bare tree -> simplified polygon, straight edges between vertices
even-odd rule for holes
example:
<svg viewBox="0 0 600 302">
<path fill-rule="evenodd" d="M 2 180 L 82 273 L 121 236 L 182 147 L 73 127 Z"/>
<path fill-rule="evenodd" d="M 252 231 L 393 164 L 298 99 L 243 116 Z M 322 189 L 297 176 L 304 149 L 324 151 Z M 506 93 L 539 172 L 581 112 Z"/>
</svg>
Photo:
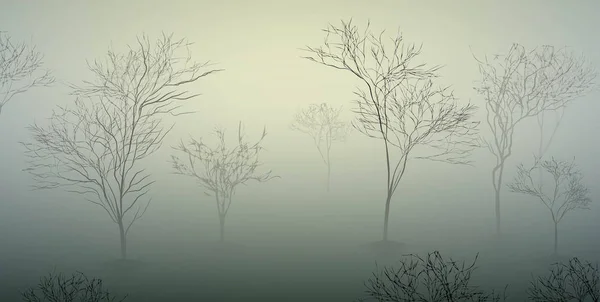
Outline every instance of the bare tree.
<svg viewBox="0 0 600 302">
<path fill-rule="evenodd" d="M 266 127 L 263 131 L 261 138 L 253 144 L 248 142 L 245 138 L 241 121 L 238 126 L 238 137 L 237 144 L 232 148 L 228 147 L 225 141 L 225 130 L 217 128 L 215 133 L 219 143 L 213 147 L 208 146 L 200 140 L 191 139 L 188 145 L 183 142 L 173 149 L 185 153 L 185 160 L 173 155 L 171 161 L 176 174 L 189 176 L 194 178 L 209 192 L 204 192 L 208 196 L 214 195 L 218 211 L 220 226 L 220 239 L 223 243 L 225 236 L 225 220 L 237 188 L 241 185 L 245 185 L 250 181 L 264 182 L 279 176 L 271 176 L 271 171 L 259 173 L 255 170 L 260 166 L 259 155 L 263 148 L 261 144 L 266 135 Z"/>
<path fill-rule="evenodd" d="M 400 261 L 399 267 L 385 267 L 374 272 L 372 277 L 365 284 L 367 297 L 358 301 L 368 301 L 369 299 L 377 301 L 427 301 L 431 302 L 454 301 L 506 301 L 505 289 L 503 296 L 493 291 L 485 292 L 470 284 L 472 275 L 476 268 L 477 255 L 471 264 L 459 264 L 451 259 L 445 260 L 439 252 L 431 252 L 424 258 L 420 256 L 411 254 Z"/>
<path fill-rule="evenodd" d="M 564 49 L 556 49 L 551 46 L 544 46 L 528 51 L 521 45 L 513 44 L 507 54 L 494 56 L 489 60 L 487 56 L 482 60 L 475 58 L 478 63 L 481 79 L 475 90 L 484 98 L 486 111 L 486 121 L 491 131 L 492 136 L 485 140 L 485 144 L 497 160 L 492 171 L 492 182 L 495 194 L 496 233 L 501 234 L 501 222 L 500 199 L 505 163 L 512 153 L 514 132 L 518 124 L 529 117 L 538 117 L 538 122 L 540 129 L 540 142 L 538 156 L 542 156 L 548 148 L 559 124 L 555 125 L 547 142 L 544 142 L 544 112 L 554 111 L 559 113 L 559 122 L 563 109 L 574 100 L 588 92 L 592 87 L 597 74 L 594 68 L 585 60 L 576 56 Z"/>
<path fill-rule="evenodd" d="M 47 276 L 42 277 L 37 287 L 33 288 L 29 288 L 21 294 L 24 301 L 31 302 L 118 302 L 126 301 L 127 296 L 119 299 L 104 289 L 102 280 L 97 278 L 88 278 L 85 274 L 78 272 L 67 278 L 63 273 L 51 273 Z"/>
<path fill-rule="evenodd" d="M 544 277 L 539 277 L 533 280 L 528 290 L 529 300 L 543 302 L 586 301 L 592 301 L 596 302 L 600 301 L 600 277 L 598 264 L 593 264 L 587 261 L 583 263 L 577 258 L 571 258 L 568 264 L 562 263 L 554 263 L 549 275 Z"/>
<path fill-rule="evenodd" d="M 2 111 L 3 107 L 17 95 L 25 92 L 34 87 L 45 86 L 51 85 L 55 80 L 49 71 L 40 72 L 43 64 L 43 55 L 33 46 L 22 43 L 17 44 L 13 43 L 10 36 L 5 32 L 0 31 L 0 114 Z"/>
<path fill-rule="evenodd" d="M 368 24 L 363 32 L 349 20 L 338 27 L 331 25 L 326 30 L 324 45 L 316 48 L 308 47 L 307 51 L 312 54 L 305 59 L 336 69 L 346 71 L 358 79 L 361 85 L 354 93 L 358 98 L 356 102 L 358 108 L 354 111 L 358 116 L 357 120 L 352 122 L 353 127 L 368 137 L 380 139 L 385 149 L 386 175 L 387 180 L 383 234 L 383 241 L 388 242 L 388 224 L 391 199 L 406 171 L 407 164 L 414 149 L 418 146 L 425 146 L 434 151 L 430 154 L 424 153 L 416 158 L 440 161 L 456 164 L 466 164 L 470 163 L 467 157 L 476 146 L 477 127 L 478 123 L 470 120 L 477 107 L 470 104 L 459 105 L 449 89 L 435 87 L 433 81 L 437 76 L 438 67 L 426 68 L 424 64 L 418 64 L 414 62 L 422 49 L 412 44 L 407 45 L 399 32 L 390 38 L 384 38 L 383 31 L 377 35 L 372 33 Z M 396 160 L 391 159 L 396 154 Z"/>
<path fill-rule="evenodd" d="M 340 115 L 342 108 L 334 108 L 325 103 L 319 104 L 312 104 L 306 109 L 304 109 L 295 115 L 294 120 L 291 126 L 292 129 L 307 134 L 312 138 L 317 149 L 324 163 L 327 167 L 327 192 L 330 188 L 331 160 L 330 154 L 333 141 L 345 141 L 349 130 L 348 124 L 340 120 Z"/>
<path fill-rule="evenodd" d="M 573 162 L 558 161 L 553 158 L 550 160 L 540 160 L 536 158 L 534 165 L 527 169 L 522 163 L 518 167 L 518 172 L 513 183 L 508 184 L 509 191 L 534 196 L 540 200 L 550 213 L 554 224 L 554 253 L 557 253 L 558 243 L 558 224 L 568 212 L 577 209 L 589 209 L 589 205 L 591 201 L 588 188 L 582 182 L 583 177 L 581 173 Z M 555 185 L 546 190 L 540 181 L 535 179 L 532 172 L 538 169 L 542 169 L 551 175 Z"/>
<path fill-rule="evenodd" d="M 24 144 L 30 165 L 28 170 L 37 182 L 35 189 L 65 188 L 70 192 L 81 194 L 90 202 L 103 208 L 119 229 L 122 259 L 126 259 L 127 251 L 126 238 L 131 226 L 144 214 L 150 202 L 147 195 L 153 182 L 146 170 L 140 166 L 141 162 L 161 147 L 163 140 L 172 128 L 163 126 L 161 116 L 182 114 L 177 101 L 188 100 L 198 96 L 181 88 L 218 71 L 214 69 L 205 70 L 207 63 L 200 64 L 191 61 L 186 40 L 174 40 L 172 35 L 164 35 L 152 45 L 145 35 L 138 37 L 136 46 L 130 48 L 126 54 L 118 54 L 109 50 L 107 63 L 96 61 L 89 65 L 96 81 L 85 82 L 84 87 L 74 87 L 74 94 L 77 98 L 73 107 L 60 107 L 54 111 L 47 127 L 36 124 L 29 126 L 34 140 Z M 182 58 L 177 55 L 183 50 L 187 56 Z M 149 201 L 144 205 L 139 204 L 145 199 Z"/>
</svg>

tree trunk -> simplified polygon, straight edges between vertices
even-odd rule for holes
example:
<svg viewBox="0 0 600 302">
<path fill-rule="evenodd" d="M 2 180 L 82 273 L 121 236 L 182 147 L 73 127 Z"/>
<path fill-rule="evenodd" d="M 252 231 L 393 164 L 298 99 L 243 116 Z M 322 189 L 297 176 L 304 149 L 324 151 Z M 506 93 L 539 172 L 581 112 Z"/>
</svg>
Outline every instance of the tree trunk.
<svg viewBox="0 0 600 302">
<path fill-rule="evenodd" d="M 224 242 L 225 226 L 225 215 L 221 215 L 220 213 L 219 217 L 220 227 L 220 241 L 223 242 Z"/>
<path fill-rule="evenodd" d="M 383 236 L 383 241 L 388 241 L 388 233 L 389 215 L 390 209 L 391 197 L 392 197 L 390 193 L 389 192 L 386 200 L 385 209 Z"/>
<path fill-rule="evenodd" d="M 493 179 L 495 198 L 495 208 L 496 230 L 496 235 L 500 236 L 501 232 L 501 216 L 500 201 L 503 177 L 504 161 L 502 161 L 499 166 L 497 170 L 493 171 Z"/>
<path fill-rule="evenodd" d="M 120 236 L 120 243 L 121 259 L 127 259 L 127 246 L 125 230 L 123 224 L 122 220 L 121 222 L 118 223 Z"/>
<path fill-rule="evenodd" d="M 327 192 L 331 191 L 330 190 L 330 182 L 331 168 L 329 162 L 327 165 Z"/>
<path fill-rule="evenodd" d="M 558 247 L 558 230 L 557 225 L 559 224 L 555 222 L 554 225 L 554 253 L 555 255 L 559 253 L 557 253 Z"/>
<path fill-rule="evenodd" d="M 499 235 L 500 235 L 501 231 L 501 221 L 500 202 L 500 188 L 496 188 L 498 189 L 495 189 L 495 209 L 496 229 L 496 234 Z"/>
</svg>

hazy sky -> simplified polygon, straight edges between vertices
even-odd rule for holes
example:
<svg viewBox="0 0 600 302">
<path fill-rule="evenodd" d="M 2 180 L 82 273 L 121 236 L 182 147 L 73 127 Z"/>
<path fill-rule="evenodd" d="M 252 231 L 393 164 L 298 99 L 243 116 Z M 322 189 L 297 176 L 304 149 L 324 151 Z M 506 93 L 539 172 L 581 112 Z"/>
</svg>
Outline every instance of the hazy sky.
<svg viewBox="0 0 600 302">
<path fill-rule="evenodd" d="M 158 181 L 154 190 L 154 202 L 145 219 L 136 226 L 141 232 L 161 233 L 177 234 L 164 226 L 174 220 L 173 229 L 185 224 L 202 223 L 216 236 L 217 221 L 213 202 L 205 197 L 193 181 L 171 174 L 168 156 L 174 152 L 169 148 L 181 138 L 207 136 L 217 124 L 234 131 L 240 119 L 246 124 L 249 138 L 256 138 L 265 125 L 269 134 L 265 140 L 264 168 L 271 168 L 283 179 L 240 189 L 240 200 L 235 201 L 228 221 L 232 226 L 261 222 L 264 217 L 288 219 L 290 226 L 309 224 L 318 212 L 343 217 L 357 229 L 367 228 L 372 236 L 380 237 L 384 190 L 384 163 L 380 141 L 370 140 L 354 132 L 345 145 L 334 145 L 332 186 L 339 201 L 333 204 L 322 199 L 325 170 L 309 138 L 287 128 L 296 109 L 315 102 L 326 102 L 347 109 L 343 116 L 349 120 L 356 80 L 346 73 L 333 70 L 300 58 L 306 45 L 319 46 L 323 39 L 322 27 L 352 17 L 360 27 L 370 18 L 374 30 L 386 29 L 393 33 L 399 26 L 408 42 L 423 43 L 423 61 L 442 65 L 440 84 L 452 85 L 459 99 L 484 106 L 472 88 L 479 75 L 470 50 L 479 55 L 506 52 L 514 41 L 529 47 L 547 44 L 570 47 L 584 54 L 592 61 L 600 65 L 600 45 L 598 37 L 600 1 L 357 1 L 353 0 L 299 1 L 2 1 L 0 10 L 0 29 L 8 31 L 14 40 L 31 40 L 45 56 L 46 67 L 53 69 L 60 82 L 52 88 L 33 90 L 17 97 L 3 109 L 0 119 L 0 143 L 2 147 L 0 183 L 3 205 L 17 213 L 27 213 L 29 218 L 20 218 L 3 210 L 3 215 L 15 221 L 24 219 L 54 221 L 55 227 L 86 219 L 106 226 L 106 241 L 116 240 L 116 229 L 102 210 L 65 193 L 28 191 L 30 176 L 20 170 L 25 167 L 22 147 L 17 142 L 28 139 L 27 124 L 48 118 L 54 106 L 72 102 L 61 82 L 79 83 L 90 77 L 85 61 L 103 57 L 110 46 L 122 51 L 140 32 L 155 37 L 162 31 L 191 40 L 193 58 L 198 61 L 212 61 L 225 71 L 193 84 L 189 90 L 203 94 L 187 105 L 198 113 L 180 119 L 162 150 L 154 155 L 148 167 Z M 493 198 L 490 175 L 493 157 L 483 149 L 474 152 L 475 168 L 423 162 L 411 162 L 392 206 L 392 224 L 402 223 L 402 228 L 390 232 L 393 237 L 406 236 L 405 224 L 434 234 L 441 223 L 449 222 L 439 237 L 462 225 L 475 224 L 490 232 L 493 228 Z M 599 199 L 600 163 L 597 158 L 600 94 L 596 92 L 578 100 L 568 109 L 550 154 L 566 158 L 576 157 L 595 200 Z M 548 229 L 549 218 L 536 201 L 504 191 L 506 202 L 504 213 L 507 228 Z M 529 160 L 536 146 L 536 131 L 525 124 L 516 133 L 515 153 L 508 163 L 507 179 L 511 179 L 517 162 Z M 591 218 L 600 213 L 600 204 L 596 209 L 565 220 L 565 227 L 599 227 Z M 89 225 L 79 232 L 94 232 Z M 317 195 L 298 195 L 308 191 Z"/>
</svg>

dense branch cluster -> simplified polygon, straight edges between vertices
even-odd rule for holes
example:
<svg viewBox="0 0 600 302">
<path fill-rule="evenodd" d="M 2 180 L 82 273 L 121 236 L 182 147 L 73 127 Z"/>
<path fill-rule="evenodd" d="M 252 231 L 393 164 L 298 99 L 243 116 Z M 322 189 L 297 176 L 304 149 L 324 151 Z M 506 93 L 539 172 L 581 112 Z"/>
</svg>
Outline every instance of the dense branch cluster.
<svg viewBox="0 0 600 302">
<path fill-rule="evenodd" d="M 56 274 L 52 273 L 41 278 L 39 284 L 34 288 L 29 288 L 22 293 L 23 300 L 27 302 L 119 302 L 126 301 L 127 296 L 120 299 L 110 293 L 104 288 L 102 280 L 97 278 L 88 278 L 85 274 L 78 272 L 69 277 L 61 273 Z"/>
<path fill-rule="evenodd" d="M 216 128 L 215 133 L 219 143 L 212 147 L 199 140 L 191 139 L 188 145 L 182 142 L 175 149 L 186 154 L 184 159 L 172 155 L 172 162 L 175 173 L 193 177 L 208 191 L 204 193 L 208 195 L 214 194 L 218 207 L 219 215 L 225 216 L 229 209 L 234 194 L 237 187 L 251 181 L 265 182 L 273 178 L 270 171 L 259 173 L 255 171 L 261 164 L 258 157 L 263 148 L 261 144 L 266 135 L 266 129 L 264 129 L 260 139 L 254 143 L 249 143 L 245 138 L 241 123 L 239 123 L 237 143 L 233 148 L 228 147 L 225 140 L 225 130 Z"/>
<path fill-rule="evenodd" d="M 410 255 L 401 260 L 398 267 L 387 266 L 382 269 L 378 269 L 366 283 L 366 294 L 375 301 L 428 301 L 432 302 L 453 301 L 501 301 L 501 296 L 493 292 L 485 292 L 470 284 L 472 274 L 476 267 L 477 255 L 471 264 L 459 263 L 452 260 L 445 260 L 439 252 L 430 253 L 424 258 L 418 255 Z"/>
<path fill-rule="evenodd" d="M 6 33 L 0 31 L 0 114 L 3 107 L 16 95 L 25 92 L 31 88 L 41 86 L 48 86 L 54 83 L 55 80 L 49 71 L 40 72 L 43 64 L 43 55 L 33 46 L 22 43 L 17 44 L 13 43 L 10 36 Z"/>
<path fill-rule="evenodd" d="M 527 51 L 522 45 L 514 43 L 506 55 L 496 55 L 491 59 L 486 56 L 482 61 L 476 58 L 481 76 L 480 84 L 474 89 L 485 99 L 487 116 L 486 121 L 493 135 L 493 140 L 487 140 L 488 147 L 499 161 L 510 156 L 513 143 L 513 136 L 516 125 L 524 119 L 537 116 L 546 111 L 554 111 L 564 108 L 574 100 L 593 89 L 597 73 L 596 69 L 584 58 L 576 55 L 566 49 L 557 49 L 552 46 L 544 46 Z"/>
<path fill-rule="evenodd" d="M 421 47 L 405 43 L 403 37 L 400 33 L 389 39 L 384 38 L 384 31 L 376 35 L 370 32 L 369 24 L 362 33 L 351 22 L 342 22 L 342 27 L 329 26 L 323 47 L 316 48 L 308 47 L 308 51 L 314 53 L 308 59 L 327 66 L 348 71 L 361 80 L 363 85 L 355 91 L 358 117 L 353 126 L 362 133 L 370 137 L 383 139 L 388 143 L 400 149 L 402 155 L 406 156 L 416 145 L 424 145 L 432 147 L 440 151 L 432 155 L 419 157 L 456 163 L 468 162 L 467 155 L 476 145 L 476 128 L 478 123 L 469 121 L 476 109 L 473 105 L 460 106 L 448 88 L 437 88 L 432 81 L 438 77 L 439 66 L 427 68 L 424 64 L 416 64 L 415 60 L 421 53 Z"/>
<path fill-rule="evenodd" d="M 529 300 L 537 302 L 583 301 L 600 301 L 600 272 L 597 264 L 593 264 L 589 262 L 583 262 L 576 258 L 571 258 L 568 263 L 555 263 L 551 269 L 549 276 L 540 276 L 533 280 L 528 290 Z"/>
<path fill-rule="evenodd" d="M 302 110 L 296 114 L 290 127 L 294 130 L 299 131 L 308 135 L 312 138 L 325 164 L 329 164 L 328 154 L 334 141 L 345 141 L 349 130 L 347 124 L 340 119 L 341 108 L 334 108 L 325 103 L 319 104 L 312 104 L 307 108 Z"/>
</svg>

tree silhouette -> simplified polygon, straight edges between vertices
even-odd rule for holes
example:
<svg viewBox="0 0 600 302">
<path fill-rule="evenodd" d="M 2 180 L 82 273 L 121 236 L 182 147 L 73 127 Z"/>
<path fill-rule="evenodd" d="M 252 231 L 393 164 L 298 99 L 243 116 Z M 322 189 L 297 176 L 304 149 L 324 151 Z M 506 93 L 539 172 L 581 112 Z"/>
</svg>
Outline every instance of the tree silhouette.
<svg viewBox="0 0 600 302">
<path fill-rule="evenodd" d="M 312 104 L 307 108 L 302 110 L 294 116 L 294 120 L 291 125 L 291 129 L 307 134 L 312 138 L 321 158 L 327 167 L 327 192 L 330 188 L 331 160 L 330 154 L 333 141 L 344 141 L 347 136 L 349 128 L 347 124 L 340 120 L 339 116 L 342 108 L 333 108 L 326 103 Z"/>
<path fill-rule="evenodd" d="M 241 121 L 238 126 L 238 135 L 237 144 L 232 148 L 228 147 L 225 141 L 225 131 L 219 128 L 214 131 L 219 143 L 212 148 L 200 140 L 192 139 L 187 145 L 183 141 L 173 149 L 185 153 L 185 160 L 173 155 L 171 162 L 176 174 L 189 176 L 198 180 L 199 184 L 207 190 L 205 194 L 209 196 L 213 195 L 217 205 L 220 227 L 220 241 L 223 242 L 225 237 L 225 221 L 238 185 L 245 185 L 250 181 L 265 182 L 278 176 L 271 176 L 271 171 L 260 174 L 255 169 L 260 166 L 259 155 L 262 149 L 261 143 L 266 136 L 266 127 L 263 131 L 261 138 L 255 143 L 250 143 L 245 139 Z"/>
<path fill-rule="evenodd" d="M 360 81 L 361 86 L 355 91 L 357 108 L 354 112 L 359 116 L 352 123 L 353 127 L 368 137 L 380 139 L 385 150 L 386 174 L 386 191 L 383 242 L 388 242 L 388 225 L 391 199 L 405 173 L 410 156 L 417 146 L 425 146 L 434 152 L 430 154 L 423 153 L 416 158 L 433 160 L 456 164 L 466 164 L 470 163 L 467 157 L 477 145 L 476 139 L 478 123 L 470 120 L 477 107 L 470 104 L 459 105 L 449 88 L 436 88 L 434 83 L 439 67 L 426 68 L 424 64 L 414 63 L 422 49 L 412 44 L 406 44 L 400 32 L 388 39 L 383 37 L 383 32 L 377 35 L 371 33 L 369 25 L 362 31 L 349 20 L 338 27 L 331 25 L 325 30 L 326 36 L 323 45 L 315 48 L 309 46 L 307 51 L 312 54 L 304 58 L 329 67 L 348 72 Z M 391 158 L 397 154 L 396 160 Z"/>
<path fill-rule="evenodd" d="M 492 182 L 495 195 L 496 233 L 501 234 L 501 213 L 500 208 L 504 169 L 506 161 L 512 154 L 513 140 L 516 127 L 524 120 L 533 117 L 538 117 L 538 122 L 541 132 L 538 156 L 542 156 L 546 151 L 559 124 L 556 124 L 547 142 L 544 142 L 544 112 L 555 111 L 559 113 L 559 121 L 562 110 L 575 99 L 587 93 L 592 87 L 597 74 L 594 68 L 583 58 L 576 56 L 565 49 L 556 49 L 551 46 L 544 46 L 528 51 L 521 45 L 513 44 L 506 55 L 496 55 L 489 60 L 487 56 L 482 60 L 475 58 L 478 64 L 481 79 L 475 89 L 484 99 L 486 111 L 486 122 L 492 134 L 489 139 L 484 139 L 489 151 L 496 157 L 496 162 L 492 170 Z"/>
<path fill-rule="evenodd" d="M 184 39 L 174 40 L 172 35 L 164 35 L 152 45 L 145 35 L 138 37 L 136 47 L 131 47 L 127 54 L 118 54 L 109 50 L 107 63 L 96 61 L 89 67 L 95 77 L 95 81 L 85 83 L 84 87 L 74 87 L 75 103 L 70 107 L 60 107 L 53 112 L 48 126 L 33 125 L 29 128 L 33 137 L 33 142 L 24 143 L 30 166 L 27 170 L 38 183 L 33 187 L 41 189 L 65 188 L 70 192 L 81 194 L 90 202 L 103 208 L 119 229 L 122 259 L 127 257 L 127 235 L 133 223 L 143 216 L 150 203 L 151 197 L 144 206 L 139 203 L 145 200 L 153 182 L 145 169 L 141 167 L 141 162 L 161 147 L 163 140 L 172 128 L 163 126 L 161 116 L 187 113 L 178 111 L 177 101 L 189 100 L 199 95 L 190 93 L 182 87 L 218 71 L 214 69 L 203 71 L 207 64 L 193 63 L 188 51 L 183 59 L 178 54 L 181 50 L 186 51 L 190 44 Z"/>
<path fill-rule="evenodd" d="M 513 183 L 508 184 L 510 191 L 533 196 L 539 199 L 542 203 L 549 211 L 554 225 L 554 253 L 558 252 L 558 224 L 568 212 L 577 209 L 589 209 L 589 205 L 591 201 L 588 188 L 582 184 L 583 177 L 581 173 L 573 162 L 559 161 L 553 158 L 549 160 L 539 160 L 537 157 L 533 166 L 527 169 L 522 163 L 518 167 L 518 172 Z M 531 172 L 541 169 L 551 175 L 554 183 L 548 190 L 544 190 L 543 184 L 539 179 L 535 179 Z"/>
<path fill-rule="evenodd" d="M 10 36 L 5 32 L 0 31 L 0 115 L 2 112 L 3 107 L 17 95 L 25 92 L 34 87 L 45 86 L 51 85 L 55 80 L 49 71 L 40 72 L 43 64 L 43 56 L 35 47 L 22 43 L 17 44 L 13 43 Z"/>
</svg>

